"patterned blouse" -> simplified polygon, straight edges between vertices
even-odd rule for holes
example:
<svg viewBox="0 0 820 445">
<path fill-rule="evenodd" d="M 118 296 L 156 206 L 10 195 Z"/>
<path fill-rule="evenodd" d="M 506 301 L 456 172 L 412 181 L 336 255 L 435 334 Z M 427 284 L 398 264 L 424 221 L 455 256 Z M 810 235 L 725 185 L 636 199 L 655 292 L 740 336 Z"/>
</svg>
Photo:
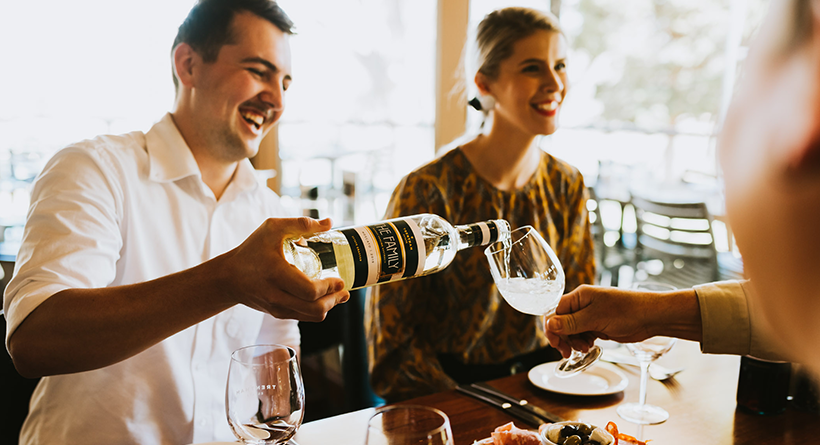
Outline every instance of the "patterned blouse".
<svg viewBox="0 0 820 445">
<path fill-rule="evenodd" d="M 453 388 L 457 383 L 445 374 L 437 358 L 437 354 L 454 354 L 466 364 L 494 364 L 548 346 L 542 318 L 518 312 L 505 302 L 493 283 L 483 248 L 476 247 L 459 252 L 450 266 L 441 272 L 427 276 L 373 287 L 366 308 L 365 321 L 372 386 L 375 392 L 389 401 L 401 400 Z M 543 152 L 539 168 L 526 185 L 514 191 L 500 191 L 478 175 L 459 147 L 407 175 L 393 192 L 385 219 L 422 213 L 437 213 L 455 226 L 493 219 L 507 219 L 513 229 L 526 225 L 534 225 L 554 249 L 565 271 L 567 292 L 580 285 L 593 283 L 595 272 L 593 245 L 586 206 L 587 192 L 582 176 L 576 168 Z"/>
</svg>

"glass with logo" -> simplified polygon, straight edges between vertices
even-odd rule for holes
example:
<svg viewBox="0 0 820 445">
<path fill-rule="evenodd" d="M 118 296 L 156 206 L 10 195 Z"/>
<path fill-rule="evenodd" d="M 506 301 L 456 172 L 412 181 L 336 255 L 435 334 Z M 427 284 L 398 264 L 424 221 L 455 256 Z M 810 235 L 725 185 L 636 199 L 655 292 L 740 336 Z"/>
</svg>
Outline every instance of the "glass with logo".
<svg viewBox="0 0 820 445">
<path fill-rule="evenodd" d="M 228 422 L 234 434 L 243 444 L 270 445 L 286 443 L 296 432 L 303 422 L 305 397 L 302 377 L 295 350 L 285 345 L 254 345 L 241 348 L 232 352 L 226 389 L 226 407 Z"/>
</svg>

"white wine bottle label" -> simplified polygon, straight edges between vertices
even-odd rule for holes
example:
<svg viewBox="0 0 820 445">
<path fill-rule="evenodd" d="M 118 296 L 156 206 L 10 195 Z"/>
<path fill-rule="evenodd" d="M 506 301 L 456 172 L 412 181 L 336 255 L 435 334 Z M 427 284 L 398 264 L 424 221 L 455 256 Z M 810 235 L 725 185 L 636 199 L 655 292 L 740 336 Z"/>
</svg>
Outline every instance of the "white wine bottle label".
<svg viewBox="0 0 820 445">
<path fill-rule="evenodd" d="M 497 225 L 494 221 L 487 221 L 468 225 L 468 230 L 470 230 L 472 238 L 469 242 L 471 246 L 483 246 L 498 241 L 499 233 L 499 229 Z"/>
<path fill-rule="evenodd" d="M 406 219 L 398 219 L 362 227 L 357 227 L 341 230 L 342 234 L 346 237 L 353 255 L 354 275 L 352 289 L 402 278 L 412 277 L 422 272 L 426 258 L 425 246 L 420 229 L 414 220 Z"/>
</svg>

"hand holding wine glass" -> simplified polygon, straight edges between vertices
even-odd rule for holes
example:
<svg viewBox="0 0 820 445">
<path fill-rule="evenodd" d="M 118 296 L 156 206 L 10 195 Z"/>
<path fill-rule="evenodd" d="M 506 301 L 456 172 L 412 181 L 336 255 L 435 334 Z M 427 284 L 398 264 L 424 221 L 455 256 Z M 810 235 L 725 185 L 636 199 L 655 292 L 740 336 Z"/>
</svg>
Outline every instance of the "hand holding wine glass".
<svg viewBox="0 0 820 445">
<path fill-rule="evenodd" d="M 503 298 L 514 308 L 524 313 L 535 315 L 553 315 L 564 290 L 565 276 L 559 260 L 549 245 L 532 226 L 525 226 L 511 231 L 509 240 L 491 243 L 485 251 L 494 281 Z M 574 349 L 570 358 L 562 360 L 556 368 L 555 372 L 558 377 L 568 377 L 583 370 L 595 362 L 601 356 L 601 349 L 597 346 L 592 346 L 586 354 Z"/>
<path fill-rule="evenodd" d="M 244 444 L 269 445 L 286 443 L 296 432 L 303 420 L 304 408 L 304 387 L 295 350 L 284 345 L 255 345 L 238 349 L 232 353 L 226 390 L 226 406 L 228 421 L 235 436 Z"/>
</svg>

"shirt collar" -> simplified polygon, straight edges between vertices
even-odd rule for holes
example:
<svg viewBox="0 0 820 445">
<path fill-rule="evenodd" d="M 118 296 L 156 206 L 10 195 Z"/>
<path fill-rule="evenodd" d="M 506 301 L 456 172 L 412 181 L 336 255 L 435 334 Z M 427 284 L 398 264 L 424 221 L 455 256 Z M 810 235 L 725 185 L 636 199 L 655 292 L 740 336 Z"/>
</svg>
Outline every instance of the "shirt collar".
<svg viewBox="0 0 820 445">
<path fill-rule="evenodd" d="M 149 179 L 159 182 L 171 182 L 192 175 L 200 176 L 200 170 L 190 149 L 176 126 L 171 113 L 166 113 L 160 121 L 153 125 L 151 129 L 146 133 L 146 147 L 149 157 Z"/>
<path fill-rule="evenodd" d="M 171 113 L 166 113 L 160 121 L 153 125 L 151 129 L 146 133 L 146 147 L 149 157 L 149 178 L 154 181 L 161 182 L 172 182 L 190 176 L 202 177 L 197 163 L 191 151 L 180 132 L 173 119 Z M 229 187 L 236 187 L 240 191 L 251 190 L 258 186 L 253 166 L 248 159 L 241 160 Z"/>
</svg>

